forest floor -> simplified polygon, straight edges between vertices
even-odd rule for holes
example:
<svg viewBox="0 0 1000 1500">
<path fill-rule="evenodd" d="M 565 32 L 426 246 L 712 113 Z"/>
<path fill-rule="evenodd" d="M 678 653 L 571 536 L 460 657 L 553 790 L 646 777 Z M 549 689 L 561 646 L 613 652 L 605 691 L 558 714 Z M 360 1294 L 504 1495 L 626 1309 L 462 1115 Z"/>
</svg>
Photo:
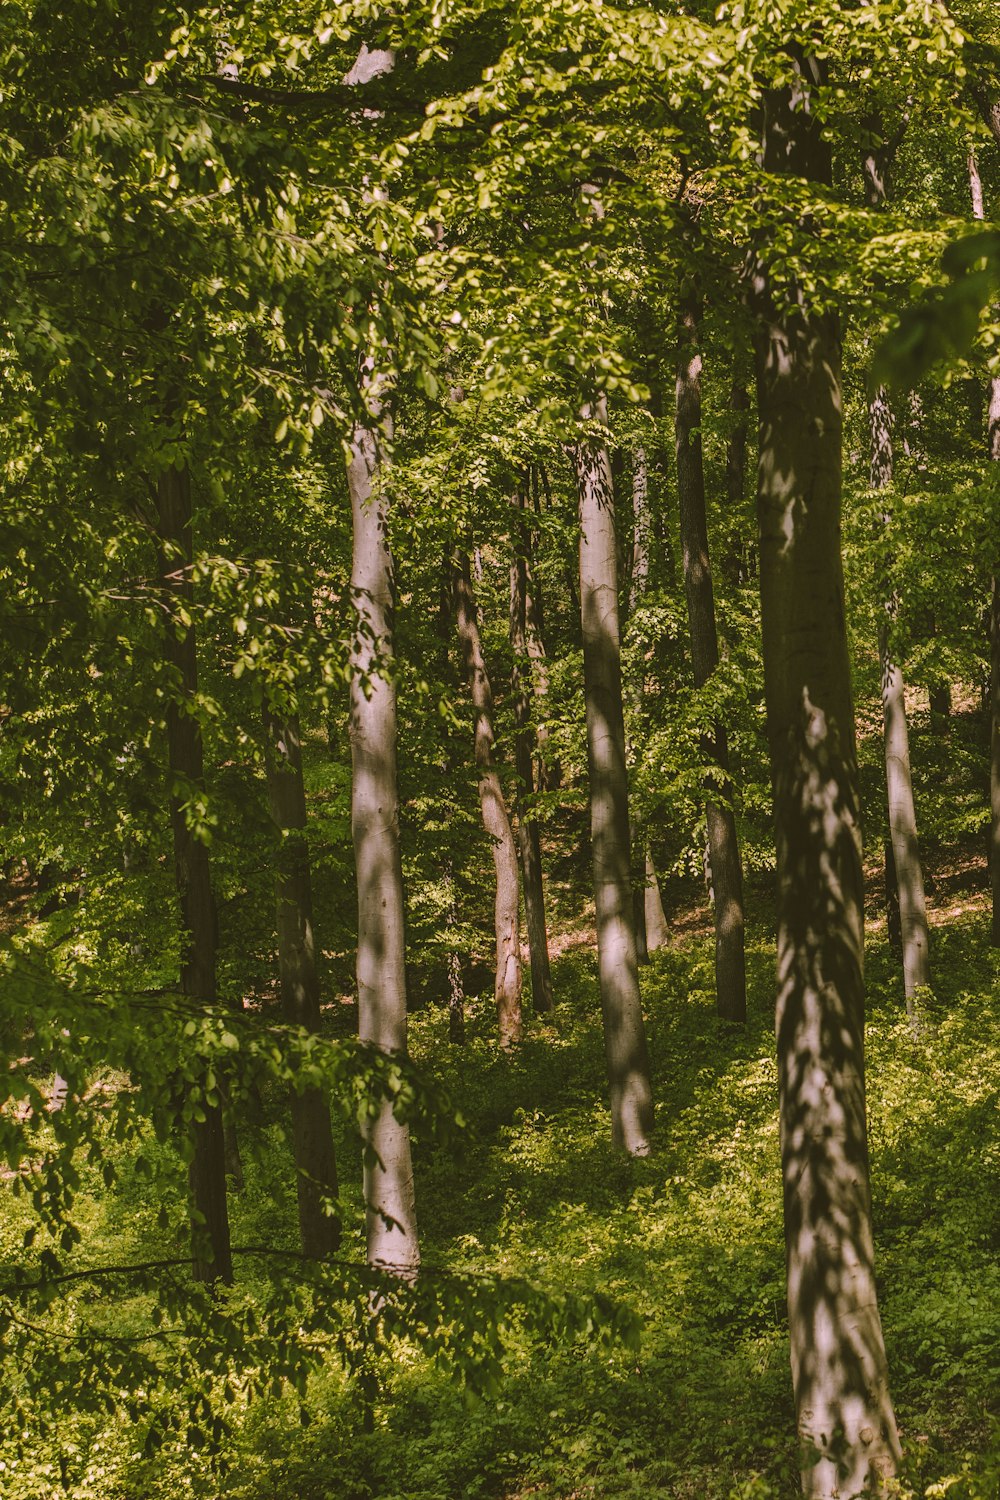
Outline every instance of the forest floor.
<svg viewBox="0 0 1000 1500">
<path fill-rule="evenodd" d="M 643 1324 L 640 1350 L 586 1339 L 537 1345 L 515 1326 L 507 1335 L 504 1381 L 492 1396 L 472 1401 L 451 1375 L 405 1344 L 381 1364 L 374 1414 L 335 1365 L 313 1379 L 307 1401 L 314 1420 L 301 1428 L 296 1397 L 262 1399 L 238 1418 L 225 1476 L 200 1453 L 174 1452 L 143 1462 L 126 1426 L 99 1439 L 109 1454 L 102 1486 L 69 1487 L 73 1500 L 570 1500 L 587 1496 L 682 1500 L 790 1500 L 799 1493 L 787 1348 L 773 1028 L 773 930 L 770 892 L 751 886 L 748 933 L 749 1019 L 745 1029 L 724 1025 L 714 1014 L 713 943 L 708 909 L 697 891 L 672 916 L 673 941 L 642 972 L 657 1105 L 657 1145 L 648 1160 L 625 1162 L 610 1146 L 596 964 L 585 920 L 560 938 L 554 969 L 556 1005 L 550 1017 L 532 1017 L 522 1047 L 507 1056 L 495 1045 L 489 995 L 470 1003 L 466 1047 L 449 1045 L 445 1011 L 428 1005 L 411 1018 L 414 1057 L 451 1089 L 471 1127 L 460 1156 L 417 1141 L 416 1174 L 425 1276 L 456 1267 L 523 1277 L 551 1292 L 603 1292 L 633 1307 Z M 916 1029 L 906 1023 L 900 974 L 888 950 L 873 871 L 867 913 L 868 1085 L 877 1266 L 892 1385 L 908 1467 L 903 1495 L 998 1500 L 1000 1484 L 1000 958 L 989 946 L 989 905 L 981 851 L 969 844 L 928 860 L 935 991 L 924 996 Z M 263 1139 L 247 1156 L 247 1188 L 233 1200 L 234 1238 L 241 1243 L 289 1243 L 294 1217 L 275 1100 L 258 1127 Z M 88 1214 L 88 1258 L 119 1240 L 129 1209 L 95 1200 Z M 361 1176 L 357 1145 L 341 1142 L 342 1181 Z M 355 1192 L 352 1254 L 360 1253 L 361 1201 Z"/>
<path fill-rule="evenodd" d="M 458 1161 L 417 1149 L 417 1175 L 425 1264 L 497 1269 L 554 1290 L 603 1291 L 632 1305 L 643 1322 L 641 1352 L 582 1343 L 539 1348 L 515 1335 L 508 1341 L 506 1381 L 495 1397 L 471 1405 L 446 1375 L 415 1356 L 387 1368 L 373 1432 L 362 1432 L 357 1402 L 335 1377 L 317 1393 L 317 1422 L 285 1445 L 270 1419 L 257 1427 L 227 1491 L 250 1500 L 547 1500 L 610 1496 L 716 1500 L 798 1495 L 787 1346 L 773 1034 L 773 949 L 768 892 L 751 892 L 748 952 L 751 1018 L 743 1031 L 715 1018 L 711 923 L 700 901 L 673 915 L 674 941 L 642 971 L 658 1111 L 657 1148 L 647 1161 L 624 1162 L 609 1144 L 595 956 L 584 928 L 563 935 L 555 965 L 556 1011 L 547 1019 L 533 1018 L 524 1045 L 510 1058 L 493 1045 L 488 999 L 472 1004 L 466 1048 L 449 1047 L 444 1013 L 429 1008 L 413 1018 L 416 1057 L 451 1084 L 471 1125 L 472 1144 Z M 868 909 L 868 1085 L 878 1272 L 893 1389 L 908 1466 L 904 1494 L 996 1500 L 1000 1486 L 1000 961 L 991 948 L 982 853 L 970 844 L 928 861 L 935 989 L 923 999 L 918 1028 L 906 1024 L 900 975 L 887 947 L 874 879 Z"/>
</svg>

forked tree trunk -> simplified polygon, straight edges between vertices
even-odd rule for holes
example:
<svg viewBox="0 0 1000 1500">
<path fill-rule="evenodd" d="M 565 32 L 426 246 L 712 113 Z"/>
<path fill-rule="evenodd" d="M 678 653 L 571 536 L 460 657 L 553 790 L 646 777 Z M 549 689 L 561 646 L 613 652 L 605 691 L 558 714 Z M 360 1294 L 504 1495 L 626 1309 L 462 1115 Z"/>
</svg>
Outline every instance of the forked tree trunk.
<svg viewBox="0 0 1000 1500">
<path fill-rule="evenodd" d="M 515 530 L 517 553 L 511 571 L 509 627 L 512 652 L 512 690 L 515 726 L 515 764 L 517 775 L 517 829 L 531 972 L 533 1009 L 538 1013 L 548 1012 L 553 1004 L 547 936 L 539 827 L 531 805 L 534 790 L 534 737 L 531 724 L 530 667 L 526 636 L 527 598 L 527 561 L 523 547 L 523 521 L 519 514 Z M 525 495 L 519 490 L 513 497 L 513 508 L 519 513 L 523 511 Z"/>
<path fill-rule="evenodd" d="M 648 1154 L 653 1124 L 653 1106 L 647 1043 L 641 1004 L 632 911 L 627 777 L 621 679 L 615 525 L 610 465 L 607 450 L 599 439 L 584 439 L 573 448 L 578 484 L 580 532 L 580 592 L 584 659 L 593 872 L 601 997 L 609 1081 L 613 1141 L 634 1156 Z M 593 409 L 584 408 L 583 419 L 593 416 L 606 426 L 606 403 L 602 397 Z"/>
<path fill-rule="evenodd" d="M 698 344 L 699 305 L 693 293 L 683 295 L 679 313 L 676 388 L 676 448 L 681 537 L 695 688 L 704 686 L 718 666 L 719 654 L 708 540 L 701 430 L 701 356 Z M 706 815 L 709 857 L 714 894 L 715 958 L 718 1014 L 724 1019 L 742 1024 L 746 1017 L 743 880 L 735 818 L 728 800 L 731 796 L 725 727 L 717 721 L 711 734 L 704 735 L 701 751 L 718 770 L 707 784 Z M 713 791 L 728 797 L 724 803 Z"/>
<path fill-rule="evenodd" d="M 491 844 L 495 875 L 495 900 L 494 905 L 496 952 L 495 995 L 500 1043 L 507 1048 L 520 1040 L 522 1027 L 521 1001 L 522 981 L 519 932 L 519 893 L 518 864 L 514 836 L 499 777 L 494 763 L 493 696 L 483 653 L 472 586 L 469 556 L 463 552 L 456 557 L 453 572 L 453 596 L 462 663 L 474 709 L 474 752 L 483 825 Z"/>
<path fill-rule="evenodd" d="M 404 905 L 398 822 L 395 685 L 392 676 L 393 636 L 392 571 L 387 532 L 387 508 L 378 480 L 378 443 L 374 429 L 358 423 L 354 430 L 348 472 L 353 524 L 352 594 L 356 616 L 351 672 L 352 830 L 358 885 L 358 937 L 357 976 L 360 1039 L 386 1051 L 403 1052 L 407 1046 L 407 1020 L 404 955 Z M 408 1126 L 395 1118 L 390 1101 L 375 1102 L 364 1125 L 367 1250 L 369 1263 L 409 1278 L 417 1272 L 419 1257 L 413 1176 Z"/>
<path fill-rule="evenodd" d="M 171 819 L 175 872 L 184 935 L 180 977 L 182 993 L 202 1006 L 216 1002 L 216 921 L 207 845 L 189 827 L 187 809 L 192 797 L 204 791 L 203 747 L 200 726 L 192 708 L 197 694 L 196 632 L 193 623 L 184 623 L 192 596 L 189 569 L 192 559 L 190 474 L 187 467 L 163 471 L 157 482 L 160 570 L 166 616 L 165 657 L 174 675 L 177 691 L 167 706 L 167 729 Z M 202 1281 L 233 1281 L 226 1190 L 226 1156 L 221 1104 L 201 1102 L 204 1119 L 193 1126 L 193 1155 L 190 1167 L 190 1191 L 196 1219 L 194 1231 L 194 1275 Z"/>
<path fill-rule="evenodd" d="M 875 1285 L 864 1081 L 863 891 L 858 813 L 859 792 L 844 606 L 840 527 L 842 422 L 839 332 L 835 315 L 789 304 L 785 285 L 771 297 L 764 266 L 756 276 L 759 439 L 758 500 L 765 686 L 777 838 L 778 918 L 776 1013 L 791 1363 L 798 1425 L 803 1448 L 803 1490 L 809 1500 L 849 1500 L 894 1471 L 900 1455 Z M 765 96 L 764 169 L 830 184 L 831 156 L 808 104 L 822 65 L 794 52 L 787 59 L 797 74 L 795 87 Z"/>
<path fill-rule="evenodd" d="M 275 891 L 280 984 L 283 1011 L 289 1024 L 318 1035 L 321 1023 L 319 981 L 316 960 L 309 851 L 305 836 L 306 810 L 299 723 L 296 715 L 264 710 L 270 816 L 281 838 L 275 860 Z M 339 1218 L 324 1208 L 324 1198 L 336 1203 L 338 1187 L 329 1104 L 324 1091 L 314 1087 L 290 1095 L 300 1237 L 303 1254 L 319 1260 L 337 1251 L 340 1241 Z"/>
<path fill-rule="evenodd" d="M 991 945 L 1000 948 L 1000 558 L 994 563 L 991 592 L 990 617 L 990 821 L 989 862 L 992 902 Z M 987 436 L 989 458 L 992 463 L 1000 463 L 1000 378 L 992 376 L 989 381 Z M 970 151 L 969 160 L 970 186 L 974 216 L 978 221 L 985 218 L 982 185 L 975 153 Z M 985 112 L 1000 143 L 1000 107 L 988 103 Z"/>
<path fill-rule="evenodd" d="M 884 749 L 890 836 L 907 1008 L 912 1016 L 915 991 L 929 983 L 929 934 L 921 863 L 918 844 L 902 672 L 890 653 L 889 625 L 896 612 L 896 602 L 890 586 L 885 587 L 885 619 L 879 627 L 879 643 L 884 730 Z M 871 446 L 870 483 L 873 490 L 888 489 L 893 481 L 891 414 L 886 390 L 880 386 L 869 397 Z M 889 517 L 885 512 L 882 525 L 888 525 Z M 885 883 L 889 886 L 888 865 Z"/>
</svg>

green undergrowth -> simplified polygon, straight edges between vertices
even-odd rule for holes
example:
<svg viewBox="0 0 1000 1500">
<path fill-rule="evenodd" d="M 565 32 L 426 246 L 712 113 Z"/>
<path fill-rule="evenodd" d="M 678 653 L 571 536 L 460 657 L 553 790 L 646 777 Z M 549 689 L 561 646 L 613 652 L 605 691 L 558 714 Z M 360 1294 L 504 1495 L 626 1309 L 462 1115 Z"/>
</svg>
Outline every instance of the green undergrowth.
<svg viewBox="0 0 1000 1500">
<path fill-rule="evenodd" d="M 412 1017 L 416 1059 L 450 1086 L 471 1126 L 461 1156 L 418 1142 L 416 1165 L 425 1277 L 493 1270 L 559 1293 L 601 1291 L 634 1307 L 643 1325 L 640 1349 L 576 1339 L 539 1344 L 513 1324 L 507 1336 L 504 1377 L 487 1396 L 471 1399 L 446 1369 L 404 1342 L 368 1370 L 367 1395 L 333 1363 L 310 1382 L 303 1427 L 298 1397 L 269 1396 L 236 1411 L 223 1474 L 200 1452 L 135 1457 L 134 1433 L 90 1419 L 78 1440 L 103 1459 L 68 1489 L 81 1500 L 179 1500 L 188 1496 L 267 1500 L 510 1500 L 516 1497 L 668 1497 L 673 1500 L 784 1500 L 798 1493 L 787 1348 L 772 1009 L 773 952 L 765 921 L 757 921 L 749 951 L 750 1019 L 744 1032 L 715 1019 L 711 938 L 702 936 L 658 954 L 643 974 L 658 1109 L 656 1149 L 645 1161 L 625 1162 L 609 1146 L 596 963 L 588 948 L 573 949 L 555 965 L 555 1012 L 531 1021 L 526 1042 L 509 1058 L 496 1048 L 487 998 L 471 1004 L 467 1046 L 449 1046 L 445 1013 L 430 1007 Z M 1000 1047 L 997 969 L 983 916 L 965 914 L 934 930 L 936 990 L 922 1000 L 916 1027 L 906 1021 L 896 967 L 877 941 L 869 945 L 868 1089 L 879 1280 L 893 1389 L 909 1465 L 902 1495 L 992 1500 L 1000 1494 Z M 286 1148 L 265 1116 L 235 1220 L 243 1241 L 286 1238 L 295 1213 L 280 1164 Z M 87 1228 L 93 1258 L 122 1242 L 127 1214 L 95 1203 Z M 51 1488 L 13 1489 L 19 1500 L 61 1494 L 54 1471 Z M 342 1175 L 357 1177 L 356 1147 L 343 1143 Z M 354 1250 L 360 1245 L 360 1200 L 354 1197 Z"/>
</svg>

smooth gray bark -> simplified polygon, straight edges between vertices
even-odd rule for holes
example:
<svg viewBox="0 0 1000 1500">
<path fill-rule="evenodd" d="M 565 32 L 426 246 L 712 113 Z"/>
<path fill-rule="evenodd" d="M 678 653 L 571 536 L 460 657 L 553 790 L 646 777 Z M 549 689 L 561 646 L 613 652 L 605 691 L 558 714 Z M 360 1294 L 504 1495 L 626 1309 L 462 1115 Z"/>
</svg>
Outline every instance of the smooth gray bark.
<svg viewBox="0 0 1000 1500">
<path fill-rule="evenodd" d="M 701 383 L 702 361 L 698 340 L 699 306 L 693 292 L 682 296 L 678 319 L 676 390 L 676 452 L 681 539 L 695 688 L 704 686 L 718 666 L 719 657 L 712 577 L 709 556 L 704 471 L 701 438 Z M 715 957 L 718 1014 L 724 1019 L 742 1024 L 746 1017 L 743 878 L 735 819 L 731 804 L 726 730 L 719 721 L 702 740 L 703 755 L 718 769 L 706 784 L 706 817 L 709 858 L 714 895 Z"/>
<path fill-rule="evenodd" d="M 523 521 L 524 495 L 519 489 L 513 497 L 512 504 L 516 514 L 516 555 L 511 569 L 509 626 L 512 651 L 512 689 L 515 729 L 515 764 L 517 775 L 517 832 L 531 972 L 533 1009 L 540 1014 L 552 1007 L 552 995 L 539 828 L 531 803 L 535 790 L 534 776 L 535 742 L 531 721 L 531 669 L 527 643 L 528 574 Z"/>
<path fill-rule="evenodd" d="M 495 996 L 500 1045 L 508 1047 L 520 1041 L 522 1028 L 521 992 L 522 982 L 519 931 L 519 893 L 518 862 L 513 831 L 497 769 L 494 763 L 493 695 L 482 648 L 468 555 L 464 552 L 456 557 L 453 572 L 453 594 L 456 624 L 464 673 L 472 701 L 474 714 L 474 752 L 483 825 L 491 844 L 495 877 L 494 911 L 496 950 Z"/>
<path fill-rule="evenodd" d="M 645 918 L 647 941 L 647 946 L 650 952 L 666 945 L 669 935 L 669 931 L 663 906 L 657 873 L 650 848 L 647 846 L 645 852 Z"/>
<path fill-rule="evenodd" d="M 356 615 L 351 671 L 352 831 L 358 884 L 358 937 L 357 974 L 360 1039 L 387 1052 L 404 1052 L 408 1041 L 404 951 L 404 899 L 399 840 L 396 748 L 396 694 L 392 671 L 393 645 L 392 569 L 387 532 L 387 510 L 378 475 L 379 451 L 375 428 L 361 423 L 354 428 L 348 472 L 353 524 L 352 596 Z M 374 1104 L 364 1123 L 367 1250 L 369 1263 L 407 1277 L 416 1274 L 419 1258 L 413 1175 L 408 1126 L 395 1118 L 390 1101 L 384 1100 Z"/>
<path fill-rule="evenodd" d="M 321 1029 L 320 990 L 316 959 L 309 850 L 305 835 L 306 808 L 298 716 L 264 709 L 269 810 L 280 840 L 275 859 L 275 891 L 281 1000 L 287 1022 L 317 1035 Z M 319 1260 L 337 1251 L 340 1241 L 340 1221 L 324 1209 L 324 1199 L 337 1201 L 338 1185 L 329 1104 L 323 1089 L 311 1088 L 290 1095 L 300 1237 L 303 1253 Z"/>
<path fill-rule="evenodd" d="M 645 1027 L 642 1012 L 632 911 L 627 777 L 621 679 L 615 522 L 610 464 L 606 447 L 598 438 L 586 438 L 575 445 L 574 456 L 578 486 L 580 530 L 580 593 L 584 658 L 593 872 L 601 997 L 609 1081 L 613 1141 L 634 1156 L 648 1154 L 653 1124 L 653 1105 Z M 606 403 L 602 397 L 593 409 L 584 408 L 584 421 L 593 416 L 606 427 Z"/>
<path fill-rule="evenodd" d="M 863 894 L 855 733 L 844 606 L 840 527 L 842 434 L 839 328 L 834 314 L 790 305 L 783 285 L 772 298 L 764 265 L 755 276 L 759 437 L 758 503 L 765 686 L 777 839 L 778 919 L 776 1016 L 791 1366 L 803 1465 L 803 1491 L 810 1500 L 852 1500 L 894 1472 L 900 1453 L 875 1284 L 864 1078 Z M 796 85 L 765 96 L 764 169 L 830 184 L 831 155 L 808 103 L 822 66 L 802 53 L 789 53 Z"/>
<path fill-rule="evenodd" d="M 183 623 L 190 613 L 192 544 L 190 473 L 186 467 L 168 469 L 158 477 L 157 490 L 161 585 L 166 616 L 165 653 L 179 692 L 169 700 L 166 719 L 170 783 L 170 813 L 176 881 L 184 936 L 180 978 L 182 993 L 202 1006 L 216 1003 L 216 921 L 208 849 L 187 824 L 186 806 L 193 794 L 204 790 L 204 764 L 201 728 L 192 708 L 197 695 L 197 649 L 194 623 Z M 194 1238 L 194 1275 L 202 1281 L 233 1281 L 226 1189 L 226 1154 L 221 1104 L 202 1104 L 204 1120 L 193 1125 L 193 1154 L 189 1171 L 191 1197 L 196 1219 Z"/>
<path fill-rule="evenodd" d="M 885 618 L 879 629 L 885 763 L 892 864 L 898 908 L 905 996 L 908 1010 L 912 1015 L 914 995 L 919 988 L 929 984 L 929 932 L 915 812 L 902 671 L 891 656 L 889 627 L 896 613 L 896 601 L 891 588 L 885 588 Z M 893 480 L 893 461 L 891 415 L 887 392 L 880 386 L 868 398 L 871 444 L 870 483 L 873 490 L 889 489 Z M 883 512 L 883 525 L 889 525 L 889 512 Z"/>
</svg>

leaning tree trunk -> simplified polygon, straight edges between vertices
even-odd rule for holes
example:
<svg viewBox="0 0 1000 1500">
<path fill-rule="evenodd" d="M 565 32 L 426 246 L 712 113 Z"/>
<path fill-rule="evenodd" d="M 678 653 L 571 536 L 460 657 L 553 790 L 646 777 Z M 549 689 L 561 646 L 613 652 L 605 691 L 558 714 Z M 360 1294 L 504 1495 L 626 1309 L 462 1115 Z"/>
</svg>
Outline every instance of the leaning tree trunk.
<svg viewBox="0 0 1000 1500">
<path fill-rule="evenodd" d="M 989 861 L 992 901 L 991 945 L 1000 948 L 1000 560 L 993 568 L 990 614 L 990 819 Z M 991 376 L 989 383 L 987 434 L 989 457 L 992 463 L 1000 463 L 1000 377 Z M 975 153 L 970 151 L 969 160 L 970 186 L 974 216 L 978 221 L 985 218 L 982 185 Z M 985 112 L 1000 143 L 1000 106 L 989 104 Z"/>
<path fill-rule="evenodd" d="M 159 476 L 157 487 L 160 568 L 166 617 L 165 656 L 178 688 L 167 708 L 168 761 L 171 786 L 171 822 L 176 879 L 184 937 L 180 979 L 183 994 L 202 1006 L 216 1002 L 216 922 L 207 846 L 189 825 L 188 811 L 192 798 L 204 790 L 203 748 L 200 725 L 192 709 L 197 695 L 196 631 L 190 617 L 192 543 L 190 474 L 186 467 L 168 469 Z M 232 1282 L 232 1267 L 226 1189 L 226 1154 L 221 1103 L 201 1101 L 203 1120 L 193 1124 L 193 1154 L 190 1166 L 190 1189 L 196 1220 L 194 1235 L 194 1272 L 198 1280 Z"/>
<path fill-rule="evenodd" d="M 694 293 L 685 292 L 679 310 L 676 391 L 676 448 L 681 537 L 695 687 L 702 688 L 718 666 L 719 655 L 708 541 L 704 473 L 701 436 L 701 356 L 698 344 L 699 305 Z M 729 799 L 731 795 L 725 727 L 717 720 L 711 733 L 702 738 L 702 752 L 717 770 L 707 783 L 706 818 L 714 901 L 717 1008 L 721 1018 L 742 1024 L 746 1017 L 743 880 L 735 818 Z M 721 789 L 726 801 L 710 794 Z"/>
<path fill-rule="evenodd" d="M 777 838 L 778 915 L 776 1012 L 791 1366 L 803 1461 L 803 1490 L 809 1500 L 848 1500 L 894 1472 L 900 1453 L 875 1285 L 864 1079 L 863 899 L 857 759 L 844 605 L 840 531 L 842 427 L 839 332 L 835 314 L 811 310 L 804 296 L 781 285 L 772 296 L 764 264 L 756 274 L 759 439 L 758 502 L 765 688 Z M 764 169 L 830 184 L 831 158 L 808 97 L 821 78 L 821 64 L 798 52 L 787 59 L 798 75 L 794 87 L 765 96 Z"/>
<path fill-rule="evenodd" d="M 593 871 L 601 996 L 610 1093 L 613 1141 L 634 1156 L 648 1154 L 653 1123 L 653 1107 L 648 1052 L 641 1003 L 632 912 L 627 778 L 621 680 L 615 523 L 610 465 L 606 447 L 596 438 L 575 444 L 574 455 L 578 484 L 580 531 L 580 592 L 584 661 Z M 584 420 L 593 415 L 606 426 L 606 403 L 602 397 L 594 409 L 584 408 Z"/>
<path fill-rule="evenodd" d="M 515 726 L 515 761 L 518 788 L 517 827 L 531 972 L 533 1009 L 538 1013 L 547 1012 L 552 1007 L 552 991 L 547 936 L 539 827 L 530 802 L 534 792 L 534 738 L 531 725 L 530 668 L 526 636 L 528 582 L 523 520 L 524 494 L 520 490 L 513 496 L 513 505 L 518 514 L 516 554 L 511 570 L 510 609 L 509 621 L 512 652 L 512 690 Z"/>
<path fill-rule="evenodd" d="M 522 1025 L 521 999 L 522 979 L 519 932 L 519 893 L 518 864 L 514 836 L 493 754 L 494 739 L 492 690 L 483 653 L 472 586 L 469 556 L 463 553 L 456 557 L 453 572 L 453 595 L 462 662 L 474 709 L 474 756 L 479 778 L 479 795 L 484 829 L 491 842 L 495 876 L 495 900 L 494 905 L 496 952 L 495 995 L 500 1043 L 506 1048 L 520 1041 Z"/>
<path fill-rule="evenodd" d="M 890 588 L 886 589 L 885 616 L 879 628 L 879 643 L 884 730 L 884 747 L 890 838 L 898 912 L 906 1004 L 912 1015 L 915 991 L 929 983 L 929 934 L 921 863 L 918 844 L 902 671 L 891 656 L 889 626 L 896 613 L 896 602 Z M 888 489 L 893 479 L 891 416 L 887 392 L 880 386 L 870 396 L 871 467 L 870 478 L 872 490 Z M 883 513 L 883 527 L 889 524 L 889 513 Z M 885 884 L 889 887 L 889 865 Z"/>
<path fill-rule="evenodd" d="M 398 822 L 395 685 L 392 676 L 393 637 L 392 571 L 387 532 L 387 506 L 378 485 L 378 443 L 374 429 L 360 423 L 354 428 L 348 472 L 353 524 L 352 593 L 356 617 L 351 666 L 352 830 L 358 885 L 358 938 L 357 971 L 360 1039 L 390 1053 L 406 1051 L 407 1021 L 404 952 L 404 905 Z M 374 1102 L 364 1125 L 367 1250 L 369 1263 L 407 1277 L 415 1275 L 420 1259 L 408 1125 L 396 1119 L 389 1099 Z"/>
<path fill-rule="evenodd" d="M 275 890 L 281 998 L 286 1020 L 292 1025 L 318 1035 L 321 1021 L 313 919 L 310 859 L 305 835 L 306 809 L 298 716 L 265 709 L 264 718 L 267 747 L 267 776 L 270 814 L 281 839 L 275 859 Z M 300 1239 L 304 1255 L 319 1260 L 337 1251 L 340 1241 L 340 1220 L 324 1206 L 324 1199 L 336 1204 L 338 1187 L 329 1105 L 323 1089 L 312 1087 L 291 1095 L 291 1106 Z"/>
</svg>

